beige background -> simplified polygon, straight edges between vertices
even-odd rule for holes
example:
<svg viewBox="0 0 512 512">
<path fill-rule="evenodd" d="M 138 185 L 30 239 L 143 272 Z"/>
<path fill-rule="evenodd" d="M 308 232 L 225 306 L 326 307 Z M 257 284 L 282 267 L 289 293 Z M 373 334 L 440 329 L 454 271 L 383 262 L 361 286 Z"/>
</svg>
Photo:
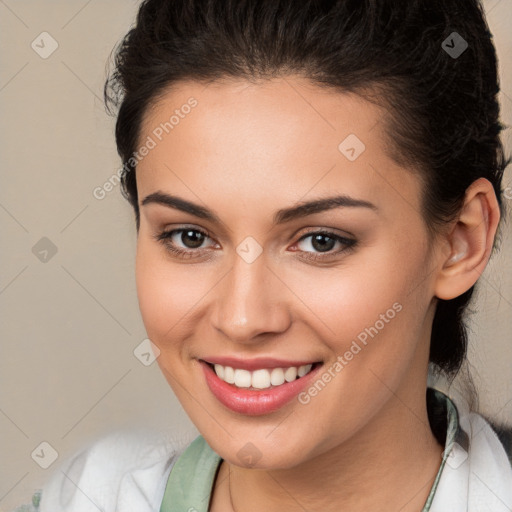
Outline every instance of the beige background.
<svg viewBox="0 0 512 512">
<path fill-rule="evenodd" d="M 135 229 L 131 208 L 120 195 L 118 186 L 101 201 L 92 194 L 119 168 L 113 133 L 114 121 L 105 114 L 102 99 L 106 63 L 113 46 L 132 24 L 138 3 L 132 0 L 86 1 L 0 0 L 1 67 L 0 78 L 2 185 L 0 192 L 1 259 L 0 280 L 1 325 L 0 390 L 0 512 L 29 501 L 32 491 L 40 486 L 64 459 L 92 439 L 113 430 L 135 426 L 160 430 L 182 439 L 192 439 L 198 433 L 188 419 L 155 364 L 144 366 L 132 352 L 146 337 L 138 309 L 134 278 Z M 479 390 L 481 412 L 512 424 L 512 227 L 505 226 L 503 247 L 484 274 L 472 326 L 470 367 Z M 500 60 L 502 117 L 506 124 L 512 124 L 512 1 L 490 0 L 484 3 Z M 43 440 L 59 452 L 56 462 L 45 471 L 30 456 Z M 45 60 L 30 45 L 45 30 L 58 42 L 58 49 Z M 31 249 L 44 236 L 57 247 L 57 253 L 45 263 L 39 260 Z M 507 151 L 512 151 L 510 128 L 503 135 Z M 507 205 L 512 211 L 512 192 L 509 188 Z M 512 187 L 511 172 L 509 168 L 505 185 Z"/>
</svg>

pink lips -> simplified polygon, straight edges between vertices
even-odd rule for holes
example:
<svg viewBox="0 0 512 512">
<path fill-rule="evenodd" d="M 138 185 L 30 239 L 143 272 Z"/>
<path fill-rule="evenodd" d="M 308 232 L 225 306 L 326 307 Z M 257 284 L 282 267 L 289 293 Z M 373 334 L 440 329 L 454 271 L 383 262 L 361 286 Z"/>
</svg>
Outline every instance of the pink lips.
<svg viewBox="0 0 512 512">
<path fill-rule="evenodd" d="M 225 406 L 235 412 L 251 416 L 267 414 L 276 411 L 289 402 L 313 382 L 322 366 L 321 364 L 315 367 L 306 375 L 291 382 L 286 382 L 282 385 L 260 391 L 241 388 L 225 382 L 218 377 L 212 367 L 204 361 L 199 360 L 208 386 L 213 395 Z M 308 362 L 286 362 L 282 361 L 268 360 L 266 364 L 262 364 L 263 359 L 250 361 L 257 361 L 257 367 L 251 364 L 252 368 L 242 365 L 237 360 L 233 367 L 243 369 L 273 368 L 277 367 L 300 366 Z M 222 363 L 219 361 L 227 361 L 227 358 L 211 358 L 210 360 L 213 364 L 213 359 L 220 364 L 231 366 L 226 362 Z"/>
</svg>

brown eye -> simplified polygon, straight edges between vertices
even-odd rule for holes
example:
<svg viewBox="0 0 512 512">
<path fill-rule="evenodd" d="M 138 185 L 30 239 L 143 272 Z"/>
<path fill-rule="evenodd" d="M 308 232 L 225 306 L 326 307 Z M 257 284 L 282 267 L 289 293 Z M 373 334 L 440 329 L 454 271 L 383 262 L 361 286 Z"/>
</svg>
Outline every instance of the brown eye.
<svg viewBox="0 0 512 512">
<path fill-rule="evenodd" d="M 191 258 L 201 254 L 203 251 L 201 250 L 205 240 L 210 238 L 209 235 L 201 230 L 194 228 L 181 228 L 177 229 L 164 231 L 156 235 L 154 238 L 163 244 L 168 251 L 181 257 Z"/>
<path fill-rule="evenodd" d="M 182 243 L 189 248 L 197 248 L 201 246 L 205 239 L 205 235 L 197 230 L 188 229 L 186 230 L 181 230 L 181 235 L 179 238 Z"/>
<path fill-rule="evenodd" d="M 335 257 L 347 251 L 354 249 L 357 243 L 356 240 L 341 236 L 335 233 L 323 231 L 319 231 L 315 232 L 309 233 L 300 238 L 297 244 L 296 244 L 305 259 L 314 260 L 319 260 Z M 333 252 L 332 252 L 337 243 L 341 247 Z M 304 241 L 310 239 L 307 243 L 303 243 Z M 311 247 L 313 251 L 306 250 Z M 299 247 L 302 242 L 302 248 Z"/>
<path fill-rule="evenodd" d="M 319 252 L 324 252 L 332 250 L 336 243 L 336 240 L 324 234 L 317 234 L 312 237 L 311 242 L 312 247 L 316 250 L 321 251 Z"/>
</svg>

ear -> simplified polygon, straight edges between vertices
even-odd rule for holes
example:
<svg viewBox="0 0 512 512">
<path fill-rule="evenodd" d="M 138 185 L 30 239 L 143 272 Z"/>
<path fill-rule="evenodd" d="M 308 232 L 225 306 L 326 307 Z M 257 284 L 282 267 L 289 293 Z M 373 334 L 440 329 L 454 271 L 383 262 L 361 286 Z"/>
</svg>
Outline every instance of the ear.
<svg viewBox="0 0 512 512">
<path fill-rule="evenodd" d="M 484 270 L 491 253 L 500 216 L 499 205 L 492 185 L 486 178 L 479 178 L 468 187 L 460 214 L 454 226 L 446 236 L 446 248 L 440 261 L 441 267 L 436 280 L 434 291 L 436 297 L 446 300 L 452 299 L 462 294 L 473 286 Z"/>
</svg>

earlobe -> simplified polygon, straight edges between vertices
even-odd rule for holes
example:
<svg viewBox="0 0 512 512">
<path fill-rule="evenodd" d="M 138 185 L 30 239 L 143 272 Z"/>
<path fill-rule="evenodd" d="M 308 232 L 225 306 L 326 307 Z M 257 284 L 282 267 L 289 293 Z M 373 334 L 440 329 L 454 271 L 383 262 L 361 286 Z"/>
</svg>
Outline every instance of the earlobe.
<svg viewBox="0 0 512 512">
<path fill-rule="evenodd" d="M 466 191 L 465 199 L 458 218 L 452 230 L 445 238 L 450 250 L 444 252 L 439 261 L 440 268 L 435 285 L 435 296 L 441 299 L 450 300 L 462 294 L 473 286 L 485 268 L 490 256 L 500 216 L 499 205 L 492 184 L 484 178 L 480 178 L 471 184 Z"/>
</svg>

